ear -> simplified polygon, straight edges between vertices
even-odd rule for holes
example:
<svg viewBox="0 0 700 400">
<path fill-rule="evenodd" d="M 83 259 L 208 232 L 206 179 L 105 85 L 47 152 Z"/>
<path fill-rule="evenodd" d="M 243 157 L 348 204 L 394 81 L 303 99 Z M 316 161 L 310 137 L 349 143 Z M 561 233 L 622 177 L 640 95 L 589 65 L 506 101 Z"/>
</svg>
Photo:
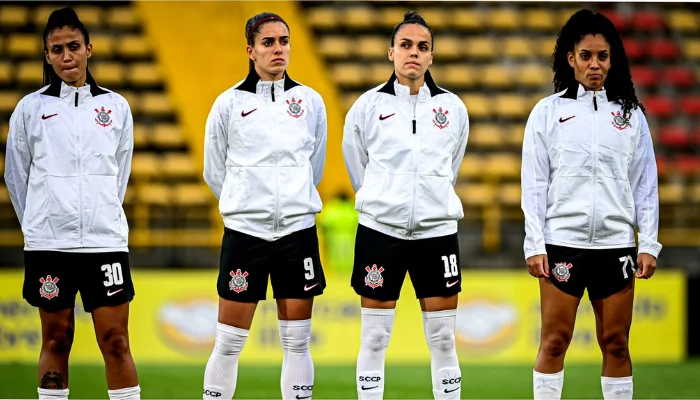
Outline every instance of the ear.
<svg viewBox="0 0 700 400">
<path fill-rule="evenodd" d="M 394 60 L 393 48 L 391 46 L 388 50 L 388 59 L 393 62 Z"/>
<path fill-rule="evenodd" d="M 568 52 L 567 55 L 568 62 L 571 67 L 574 68 L 575 66 L 575 56 L 573 52 Z"/>
<path fill-rule="evenodd" d="M 246 48 L 247 53 L 249 58 L 254 61 L 255 61 L 254 52 L 254 50 L 252 46 L 248 45 Z"/>
<path fill-rule="evenodd" d="M 93 46 L 92 47 L 92 43 L 88 43 L 86 47 L 87 58 L 91 58 Z"/>
<path fill-rule="evenodd" d="M 430 53 L 429 64 L 427 65 L 432 65 L 433 63 L 433 52 Z"/>
<path fill-rule="evenodd" d="M 49 55 L 48 51 L 45 51 L 44 53 L 46 61 L 49 64 L 51 64 L 49 57 Z"/>
</svg>

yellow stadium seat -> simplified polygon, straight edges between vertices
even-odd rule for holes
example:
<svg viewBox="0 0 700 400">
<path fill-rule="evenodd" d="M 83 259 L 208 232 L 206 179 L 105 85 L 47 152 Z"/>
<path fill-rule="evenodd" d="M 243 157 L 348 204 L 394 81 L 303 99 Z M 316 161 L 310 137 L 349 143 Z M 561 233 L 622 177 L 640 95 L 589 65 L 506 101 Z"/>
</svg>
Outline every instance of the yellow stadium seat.
<svg viewBox="0 0 700 400">
<path fill-rule="evenodd" d="M 163 172 L 165 176 L 176 178 L 192 178 L 196 176 L 197 172 L 194 162 L 190 155 L 186 153 L 171 152 L 165 154 L 163 157 Z"/>
<path fill-rule="evenodd" d="M 11 202 L 9 197 L 9 193 L 5 185 L 3 184 L 4 185 L 0 185 L 0 204 L 10 204 Z"/>
<path fill-rule="evenodd" d="M 388 81 L 394 71 L 394 65 L 388 61 L 383 63 L 377 63 L 370 65 L 369 70 L 370 84 L 374 85 L 378 85 L 384 82 Z"/>
<path fill-rule="evenodd" d="M 125 77 L 125 73 L 123 64 L 118 62 L 102 62 L 90 66 L 90 70 L 98 85 L 106 87 L 114 86 L 118 87 L 124 84 Z"/>
<path fill-rule="evenodd" d="M 479 94 L 474 94 L 470 93 L 461 95 L 460 97 L 466 106 L 470 119 L 472 118 L 477 119 L 482 118 L 486 118 L 492 115 L 494 107 L 490 103 L 485 95 Z"/>
<path fill-rule="evenodd" d="M 486 60 L 494 59 L 496 52 L 496 45 L 493 39 L 489 37 L 475 37 L 465 42 L 466 51 L 466 55 L 470 58 Z"/>
<path fill-rule="evenodd" d="M 0 153 L 0 175 L 3 175 L 4 173 L 5 163 L 5 159 L 4 154 Z"/>
<path fill-rule="evenodd" d="M 0 91 L 0 112 L 8 113 L 8 114 L 12 112 L 15 108 L 21 97 L 20 93 L 13 91 Z"/>
<path fill-rule="evenodd" d="M 439 7 L 432 6 L 427 8 L 422 8 L 417 11 L 424 19 L 429 26 L 434 30 L 439 31 L 447 27 L 448 22 L 449 18 L 449 14 L 444 9 Z"/>
<path fill-rule="evenodd" d="M 185 137 L 177 124 L 159 124 L 154 127 L 151 136 L 152 143 L 161 148 L 167 148 L 180 147 L 185 144 Z"/>
<path fill-rule="evenodd" d="M 700 203 L 700 183 L 693 185 L 689 190 L 689 196 L 691 201 L 695 203 Z"/>
<path fill-rule="evenodd" d="M 8 62 L 0 62 L 0 85 L 6 85 L 11 83 L 13 78 L 12 73 L 13 71 L 12 64 Z"/>
<path fill-rule="evenodd" d="M 126 57 L 133 58 L 141 58 L 149 56 L 151 52 L 150 46 L 146 40 L 142 35 L 128 35 L 122 37 L 119 46 L 119 51 L 121 55 Z"/>
<path fill-rule="evenodd" d="M 484 17 L 482 13 L 476 9 L 466 8 L 459 8 L 451 12 L 449 20 L 454 28 L 467 31 L 480 31 L 483 27 Z"/>
<path fill-rule="evenodd" d="M 508 206 L 520 206 L 521 202 L 521 185 L 518 183 L 504 183 L 499 186 L 497 190 L 498 199 L 501 204 Z"/>
<path fill-rule="evenodd" d="M 336 64 L 331 67 L 332 75 L 340 86 L 358 86 L 364 83 L 366 78 L 366 73 L 365 68 L 362 64 L 356 63 L 342 63 L 340 64 Z"/>
<path fill-rule="evenodd" d="M 528 30 L 545 32 L 554 31 L 558 28 L 556 25 L 557 18 L 552 11 L 545 9 L 533 9 L 525 12 L 524 23 L 525 26 Z"/>
<path fill-rule="evenodd" d="M 332 6 L 318 5 L 311 8 L 308 12 L 307 16 L 307 20 L 310 26 L 314 28 L 321 29 L 331 29 L 335 27 L 338 23 L 338 16 L 334 7 Z"/>
<path fill-rule="evenodd" d="M 500 125 L 494 124 L 475 124 L 471 126 L 468 141 L 468 146 L 470 147 L 474 146 L 480 148 L 498 148 L 503 146 L 503 140 Z"/>
<path fill-rule="evenodd" d="M 559 24 L 555 27 L 558 32 L 565 24 L 579 9 L 573 8 L 570 9 L 560 10 L 559 12 L 559 16 L 558 21 L 554 22 Z"/>
<path fill-rule="evenodd" d="M 156 64 L 151 62 L 144 62 L 131 64 L 128 70 L 127 76 L 132 84 L 136 86 L 155 86 L 161 84 L 161 76 Z"/>
<path fill-rule="evenodd" d="M 520 177 L 521 161 L 520 156 L 512 153 L 493 153 L 486 156 L 484 170 L 483 174 L 496 178 L 505 179 L 512 179 Z"/>
<path fill-rule="evenodd" d="M 672 11 L 669 11 L 666 16 L 666 20 L 669 26 L 674 30 L 679 32 L 688 33 L 694 33 L 698 32 L 698 26 L 699 22 L 697 16 L 689 10 L 676 10 Z"/>
<path fill-rule="evenodd" d="M 42 31 L 46 25 L 49 17 L 51 13 L 60 8 L 55 5 L 40 5 L 34 9 L 33 21 L 38 33 Z M 38 35 L 41 36 L 41 34 Z"/>
<path fill-rule="evenodd" d="M 348 5 L 343 12 L 341 20 L 343 25 L 351 29 L 357 29 L 359 30 L 373 27 L 374 23 L 374 17 L 375 15 L 373 11 L 370 7 L 359 5 Z M 359 2 L 354 4 L 360 4 Z"/>
<path fill-rule="evenodd" d="M 0 6 L 0 26 L 7 27 L 19 27 L 24 26 L 28 22 L 29 18 L 29 9 L 26 7 L 18 5 L 7 4 Z"/>
<path fill-rule="evenodd" d="M 146 179 L 160 175 L 160 168 L 162 164 L 160 157 L 153 153 L 147 152 L 135 152 L 132 159 L 132 165 L 131 176 L 138 180 L 139 179 Z"/>
<path fill-rule="evenodd" d="M 5 122 L 0 125 L 0 143 L 6 143 L 9 131 L 9 122 Z"/>
<path fill-rule="evenodd" d="M 152 129 L 149 125 L 138 123 L 134 123 L 134 145 L 136 148 L 145 147 L 148 145 L 150 138 Z"/>
<path fill-rule="evenodd" d="M 500 31 L 513 31 L 519 28 L 520 22 L 520 15 L 517 11 L 513 9 L 508 8 L 506 9 L 496 9 L 492 10 L 490 17 L 488 21 L 489 25 L 494 29 Z"/>
<path fill-rule="evenodd" d="M 188 206 L 207 205 L 212 203 L 212 199 L 215 199 L 207 186 L 201 184 L 191 183 L 182 183 L 184 184 L 179 184 L 174 187 L 173 196 L 174 203 L 179 205 Z"/>
<path fill-rule="evenodd" d="M 407 9 L 400 7 L 382 7 L 377 11 L 377 17 L 376 22 L 380 27 L 385 28 L 389 28 L 393 29 L 397 24 L 403 21 L 404 15 Z M 391 30 L 386 33 L 390 34 Z"/>
<path fill-rule="evenodd" d="M 515 74 L 516 81 L 519 85 L 529 87 L 541 87 L 550 84 L 553 78 L 553 73 L 550 68 L 541 63 L 535 64 L 528 64 L 520 66 L 517 70 Z"/>
<path fill-rule="evenodd" d="M 100 59 L 107 59 L 112 58 L 112 54 L 114 50 L 114 43 L 115 45 L 114 37 L 110 34 L 90 34 L 90 41 L 93 46 L 93 54 Z"/>
<path fill-rule="evenodd" d="M 141 108 L 143 113 L 154 115 L 167 115 L 173 113 L 173 108 L 171 103 L 168 98 L 164 93 L 156 92 L 150 92 L 142 95 L 141 104 Z"/>
<path fill-rule="evenodd" d="M 506 139 L 506 143 L 509 145 L 520 148 L 522 147 L 525 126 L 526 122 L 524 121 L 521 123 L 517 123 L 504 126 L 504 134 Z"/>
<path fill-rule="evenodd" d="M 549 61 L 554 51 L 555 46 L 556 42 L 556 36 L 547 36 L 539 39 L 536 46 L 535 51 L 540 57 Z"/>
<path fill-rule="evenodd" d="M 464 184 L 460 184 L 455 187 L 456 192 L 466 207 L 472 206 L 481 207 L 493 204 L 495 196 L 495 191 L 493 185 L 482 183 L 468 183 Z"/>
<path fill-rule="evenodd" d="M 141 109 L 141 96 L 137 93 L 129 91 L 120 91 L 119 94 L 123 96 L 127 101 L 131 110 L 132 114 L 140 113 Z"/>
<path fill-rule="evenodd" d="M 139 202 L 151 205 L 155 205 L 164 206 L 170 204 L 172 199 L 172 188 L 164 184 L 150 183 L 137 186 L 137 197 Z"/>
<path fill-rule="evenodd" d="M 106 21 L 109 26 L 113 28 L 122 29 L 131 29 L 136 28 L 139 24 L 137 16 L 131 6 L 118 6 L 112 8 L 106 12 L 107 16 Z"/>
<path fill-rule="evenodd" d="M 454 60 L 461 59 L 463 54 L 463 45 L 464 39 L 456 36 L 441 36 L 439 40 L 436 48 L 434 53 L 434 57 L 438 63 L 443 60 Z"/>
<path fill-rule="evenodd" d="M 682 43 L 683 51 L 685 57 L 691 60 L 700 60 L 700 39 L 684 39 Z"/>
<path fill-rule="evenodd" d="M 77 5 L 74 9 L 80 19 L 89 31 L 99 27 L 102 25 L 102 14 L 103 8 L 101 7 L 95 6 Z"/>
<path fill-rule="evenodd" d="M 510 36 L 506 37 L 502 44 L 506 56 L 517 59 L 528 58 L 532 53 L 532 42 L 528 38 L 520 36 Z"/>
<path fill-rule="evenodd" d="M 462 164 L 460 165 L 459 174 L 459 178 L 466 179 L 470 179 L 480 177 L 482 172 L 483 166 L 483 157 L 477 154 L 467 152 L 464 157 Z"/>
<path fill-rule="evenodd" d="M 492 64 L 482 68 L 480 74 L 476 74 L 481 78 L 481 83 L 488 88 L 503 89 L 508 87 L 511 85 L 512 79 L 510 70 L 507 66 L 503 66 L 498 64 Z"/>
<path fill-rule="evenodd" d="M 476 73 L 473 67 L 467 66 L 461 63 L 449 64 L 442 68 L 442 74 L 435 74 L 435 80 L 439 79 L 438 86 L 442 81 L 447 86 L 451 88 L 473 88 L 476 82 Z M 435 67 L 430 66 L 431 70 Z"/>
<path fill-rule="evenodd" d="M 527 109 L 525 97 L 518 95 L 506 94 L 508 95 L 499 95 L 495 96 L 495 101 L 492 106 L 494 108 L 497 115 L 506 118 L 522 118 L 529 114 L 530 110 Z"/>
<path fill-rule="evenodd" d="M 13 57 L 25 57 L 37 59 L 43 54 L 43 43 L 40 35 L 30 34 L 12 34 L 10 37 L 6 47 L 6 53 Z"/>
<path fill-rule="evenodd" d="M 324 36 L 326 35 L 320 37 L 319 46 L 319 51 L 325 58 L 330 60 L 337 59 L 347 58 L 351 55 L 356 44 L 351 43 L 349 39 L 343 36 Z"/>
<path fill-rule="evenodd" d="M 683 203 L 685 186 L 679 183 L 660 183 L 659 186 L 659 202 L 662 204 L 678 204 Z"/>
<path fill-rule="evenodd" d="M 347 92 L 343 94 L 343 103 L 346 112 L 351 108 L 356 101 L 362 94 L 362 92 Z"/>
<path fill-rule="evenodd" d="M 36 61 L 28 61 L 20 63 L 18 69 L 16 78 L 18 82 L 24 85 L 32 85 L 37 86 L 37 89 L 42 86 L 43 80 L 43 64 L 38 60 Z"/>
<path fill-rule="evenodd" d="M 385 37 L 377 36 L 362 36 L 351 46 L 355 47 L 356 52 L 361 58 L 370 59 L 383 59 L 388 60 L 389 41 Z"/>
</svg>

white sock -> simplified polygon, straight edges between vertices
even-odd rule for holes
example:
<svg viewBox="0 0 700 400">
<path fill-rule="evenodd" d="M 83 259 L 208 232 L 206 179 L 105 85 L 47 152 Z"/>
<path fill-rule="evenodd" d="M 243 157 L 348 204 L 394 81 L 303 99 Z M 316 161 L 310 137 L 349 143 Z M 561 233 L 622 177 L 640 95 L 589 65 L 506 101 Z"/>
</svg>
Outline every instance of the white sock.
<svg viewBox="0 0 700 400">
<path fill-rule="evenodd" d="M 557 373 L 551 374 L 540 373 L 533 370 L 533 380 L 534 400 L 557 400 L 561 399 L 563 384 L 564 374 L 563 370 Z"/>
<path fill-rule="evenodd" d="M 136 385 L 138 386 L 114 390 L 108 390 L 108 395 L 110 400 L 140 400 L 140 395 L 141 391 L 140 386 Z"/>
<path fill-rule="evenodd" d="M 633 381 L 632 376 L 616 378 L 606 377 L 602 376 L 601 379 L 601 383 L 604 400 L 625 399 L 633 399 Z"/>
<path fill-rule="evenodd" d="M 433 312 L 423 312 L 424 332 L 431 356 L 431 370 L 434 398 L 438 400 L 447 399 L 459 399 L 461 392 L 461 372 L 455 346 L 455 336 L 456 310 L 446 310 Z"/>
<path fill-rule="evenodd" d="M 361 343 L 357 361 L 356 374 L 357 391 L 359 400 L 369 400 L 382 399 L 384 390 L 384 368 L 386 352 L 391 336 L 395 314 L 395 309 L 381 309 L 361 308 Z"/>
<path fill-rule="evenodd" d="M 38 388 L 39 400 L 68 400 L 69 388 L 63 389 L 48 389 Z"/>
<path fill-rule="evenodd" d="M 204 377 L 204 382 L 203 399 L 231 399 L 235 391 L 237 379 L 238 363 L 239 357 L 248 337 L 250 331 L 219 323 L 217 323 L 216 340 L 214 348 L 206 366 Z"/>
<path fill-rule="evenodd" d="M 284 320 L 278 320 L 280 341 L 282 346 L 284 355 L 281 376 L 281 386 L 282 398 L 286 400 L 297 399 L 311 399 L 314 380 L 314 367 L 309 347 L 311 332 L 311 319 L 290 321 Z"/>
</svg>

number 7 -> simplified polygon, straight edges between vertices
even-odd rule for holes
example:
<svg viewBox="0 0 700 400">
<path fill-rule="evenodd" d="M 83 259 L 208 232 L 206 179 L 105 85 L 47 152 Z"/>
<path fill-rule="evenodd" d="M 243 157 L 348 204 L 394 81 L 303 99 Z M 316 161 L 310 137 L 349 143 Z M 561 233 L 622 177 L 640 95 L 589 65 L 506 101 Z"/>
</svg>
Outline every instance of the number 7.
<svg viewBox="0 0 700 400">
<path fill-rule="evenodd" d="M 619 258 L 619 261 L 623 263 L 622 270 L 624 278 L 624 279 L 628 279 L 629 277 L 627 272 L 626 270 L 628 265 L 630 263 L 632 272 L 634 273 L 637 271 L 634 267 L 634 262 L 631 256 L 629 254 L 628 256 L 624 256 Z"/>
</svg>

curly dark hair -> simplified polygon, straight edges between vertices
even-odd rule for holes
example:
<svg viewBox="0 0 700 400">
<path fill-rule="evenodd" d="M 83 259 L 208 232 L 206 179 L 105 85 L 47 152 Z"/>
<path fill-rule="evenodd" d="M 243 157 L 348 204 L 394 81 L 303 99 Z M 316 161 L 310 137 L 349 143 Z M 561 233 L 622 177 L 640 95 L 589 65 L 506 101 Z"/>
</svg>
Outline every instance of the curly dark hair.
<svg viewBox="0 0 700 400">
<path fill-rule="evenodd" d="M 627 115 L 634 109 L 639 108 L 644 112 L 645 108 L 637 98 L 631 76 L 628 59 L 619 33 L 613 23 L 602 14 L 593 12 L 587 8 L 574 13 L 559 32 L 552 58 L 552 69 L 554 73 L 553 81 L 555 92 L 566 90 L 571 85 L 577 85 L 573 69 L 568 62 L 568 53 L 574 51 L 574 46 L 582 40 L 587 34 L 599 34 L 603 35 L 611 47 L 610 54 L 611 65 L 605 83 L 606 92 L 609 100 L 619 103 L 623 109 L 623 115 Z"/>
</svg>

